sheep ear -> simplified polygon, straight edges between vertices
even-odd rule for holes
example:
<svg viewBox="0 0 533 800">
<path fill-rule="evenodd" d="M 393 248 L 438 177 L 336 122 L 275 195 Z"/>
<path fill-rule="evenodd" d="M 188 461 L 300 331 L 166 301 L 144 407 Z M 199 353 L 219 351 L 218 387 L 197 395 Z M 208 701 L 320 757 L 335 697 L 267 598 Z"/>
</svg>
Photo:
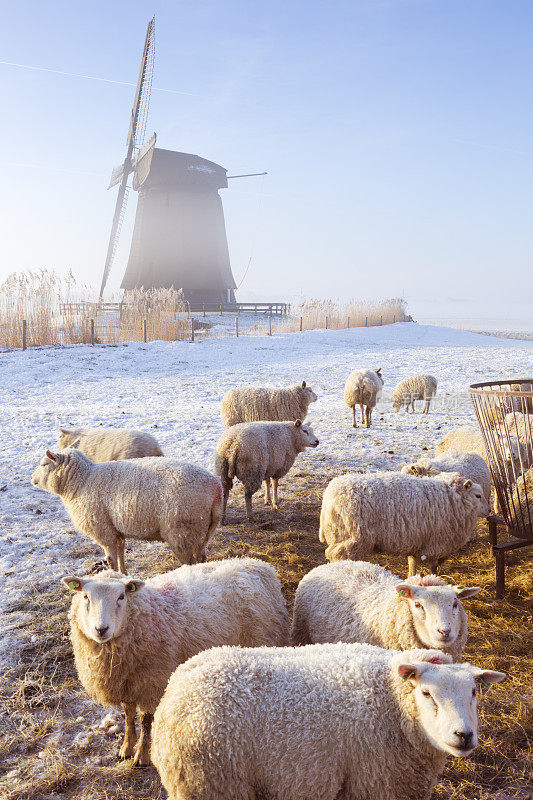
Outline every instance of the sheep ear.
<svg viewBox="0 0 533 800">
<path fill-rule="evenodd" d="M 464 480 L 463 487 L 464 489 L 468 489 L 472 487 L 473 483 L 472 480 L 468 479 L 465 482 Z"/>
<path fill-rule="evenodd" d="M 55 463 L 59 463 L 61 460 L 60 454 L 53 453 L 53 452 L 47 449 L 45 454 L 51 461 Z"/>
<path fill-rule="evenodd" d="M 129 579 L 125 581 L 125 588 L 127 592 L 132 593 L 138 591 L 143 588 L 145 584 L 144 581 L 137 579 Z"/>
<path fill-rule="evenodd" d="M 78 449 L 80 444 L 81 439 L 79 438 L 77 438 L 73 443 L 69 445 L 69 449 Z"/>
<path fill-rule="evenodd" d="M 379 375 L 381 375 L 382 368 L 381 367 L 377 369 L 376 372 Z"/>
<path fill-rule="evenodd" d="M 410 465 L 410 472 L 414 475 L 418 475 L 418 468 L 415 464 L 411 464 L 413 465 Z"/>
<path fill-rule="evenodd" d="M 414 684 L 418 681 L 421 675 L 421 665 L 402 664 L 398 666 L 398 673 L 403 681 L 410 681 Z"/>
<path fill-rule="evenodd" d="M 294 422 L 294 426 L 297 428 L 301 427 L 302 423 L 303 422 L 299 419 L 298 419 Z"/>
<path fill-rule="evenodd" d="M 458 598 L 464 599 L 475 596 L 477 594 L 482 590 L 482 587 L 475 586 L 473 587 L 467 587 L 462 585 L 458 585 L 453 587 L 453 589 L 457 595 Z"/>
<path fill-rule="evenodd" d="M 505 673 L 489 670 L 483 670 L 474 667 L 472 669 L 476 683 L 481 692 L 488 689 L 492 684 L 499 683 L 507 677 Z"/>
<path fill-rule="evenodd" d="M 68 435 L 70 432 L 68 429 L 62 428 L 60 426 L 59 430 L 60 434 L 64 435 Z"/>
<path fill-rule="evenodd" d="M 414 595 L 413 586 L 405 583 L 401 583 L 395 587 L 398 594 L 401 597 L 408 599 L 412 599 Z"/>
<path fill-rule="evenodd" d="M 71 591 L 81 591 L 85 582 L 81 577 L 69 575 L 61 578 L 61 582 Z"/>
<path fill-rule="evenodd" d="M 307 385 L 305 380 L 301 382 L 303 383 L 301 384 L 302 388 L 306 388 L 306 384 Z"/>
</svg>

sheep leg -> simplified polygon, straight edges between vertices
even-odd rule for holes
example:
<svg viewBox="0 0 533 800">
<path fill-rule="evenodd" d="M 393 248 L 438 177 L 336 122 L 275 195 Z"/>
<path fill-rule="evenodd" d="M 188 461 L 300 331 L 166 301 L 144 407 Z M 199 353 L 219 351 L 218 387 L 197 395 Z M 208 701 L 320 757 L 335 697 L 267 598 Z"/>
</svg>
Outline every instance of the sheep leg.
<svg viewBox="0 0 533 800">
<path fill-rule="evenodd" d="M 133 762 L 133 766 L 146 766 L 150 764 L 150 748 L 151 728 L 153 720 L 153 714 L 145 712 L 141 712 L 141 732 L 139 740 L 136 747 Z"/>
<path fill-rule="evenodd" d="M 365 423 L 365 409 L 364 404 L 361 403 L 360 405 L 361 417 L 361 423 L 364 427 Z"/>
<path fill-rule="evenodd" d="M 367 406 L 366 409 L 366 426 L 368 429 L 371 425 L 371 418 L 372 410 L 371 408 Z"/>
<path fill-rule="evenodd" d="M 352 408 L 353 423 L 352 427 L 357 428 L 356 413 L 356 407 L 355 404 Z"/>
<path fill-rule="evenodd" d="M 277 478 L 273 478 L 272 480 L 273 486 L 273 507 L 276 511 L 277 510 L 279 506 L 278 495 L 278 482 L 279 482 Z"/>
<path fill-rule="evenodd" d="M 271 485 L 270 478 L 266 478 L 264 482 L 265 490 L 265 505 L 270 505 L 271 503 Z"/>
<path fill-rule="evenodd" d="M 118 571 L 125 575 L 127 574 L 125 564 L 124 554 L 125 550 L 125 538 L 121 536 L 117 538 L 117 547 L 118 567 Z"/>
<path fill-rule="evenodd" d="M 425 405 L 423 410 L 423 414 L 428 414 L 429 412 L 430 404 L 430 400 L 426 399 Z"/>
<path fill-rule="evenodd" d="M 253 491 L 246 489 L 245 494 L 246 512 L 248 521 L 253 522 L 254 520 L 252 506 L 252 499 Z"/>
<path fill-rule="evenodd" d="M 123 743 L 119 751 L 119 760 L 125 760 L 130 758 L 133 756 L 137 739 L 137 734 L 135 724 L 136 708 L 136 704 L 132 703 L 123 704 L 123 708 L 125 717 L 125 734 Z"/>
<path fill-rule="evenodd" d="M 408 577 L 413 577 L 416 573 L 416 560 L 412 555 L 408 555 Z"/>
<path fill-rule="evenodd" d="M 226 509 L 230 491 L 232 484 L 223 484 L 223 503 L 222 508 L 221 523 L 225 523 L 226 513 Z"/>
<path fill-rule="evenodd" d="M 118 540 L 116 536 L 113 543 L 109 545 L 104 545 L 104 550 L 110 569 L 117 571 L 118 569 Z"/>
</svg>

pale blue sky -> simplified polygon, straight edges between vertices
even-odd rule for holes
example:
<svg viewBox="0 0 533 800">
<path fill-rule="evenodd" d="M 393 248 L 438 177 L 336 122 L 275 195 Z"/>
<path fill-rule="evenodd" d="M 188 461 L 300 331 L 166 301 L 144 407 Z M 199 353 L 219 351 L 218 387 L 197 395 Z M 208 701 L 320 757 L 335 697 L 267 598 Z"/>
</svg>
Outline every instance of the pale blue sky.
<svg viewBox="0 0 533 800">
<path fill-rule="evenodd" d="M 517 293 L 521 304 L 532 298 L 533 105 L 531 101 L 533 8 L 529 0 L 347 0 L 254 3 L 231 0 L 216 2 L 22 2 L 4 8 L 1 60 L 135 84 L 147 21 L 156 13 L 156 61 L 154 86 L 190 94 L 153 91 L 147 132 L 157 131 L 159 146 L 196 153 L 220 163 L 232 173 L 268 170 L 267 177 L 232 182 L 223 195 L 233 270 L 238 283 L 253 252 L 252 264 L 239 296 L 294 298 L 298 296 L 384 297 L 402 294 L 417 307 L 434 298 L 463 298 L 494 307 L 503 300 L 510 310 Z M 103 265 L 116 192 L 105 190 L 112 166 L 122 161 L 134 87 L 0 64 L 3 125 L 0 133 L 1 197 L 0 279 L 13 270 L 46 266 L 73 274 L 97 286 Z M 109 286 L 118 287 L 127 257 L 136 195 L 131 193 L 128 220 Z"/>
</svg>

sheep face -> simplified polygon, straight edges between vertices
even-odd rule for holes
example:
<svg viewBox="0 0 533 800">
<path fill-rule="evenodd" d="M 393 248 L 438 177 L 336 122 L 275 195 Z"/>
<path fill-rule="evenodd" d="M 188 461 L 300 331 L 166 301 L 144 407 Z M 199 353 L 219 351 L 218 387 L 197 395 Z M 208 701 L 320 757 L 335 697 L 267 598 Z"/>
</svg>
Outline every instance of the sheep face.
<svg viewBox="0 0 533 800">
<path fill-rule="evenodd" d="M 74 594 L 79 593 L 79 597 L 75 597 L 73 602 L 76 606 L 76 619 L 78 626 L 85 636 L 100 644 L 108 642 L 120 635 L 124 628 L 127 618 L 128 596 L 137 591 L 141 590 L 144 585 L 142 581 L 114 573 L 113 577 L 97 578 L 86 578 L 75 576 L 67 576 L 62 579 L 62 583 L 68 587 Z"/>
<path fill-rule="evenodd" d="M 420 641 L 428 648 L 440 649 L 451 644 L 456 640 L 461 628 L 461 619 L 459 597 L 464 598 L 473 596 L 480 591 L 480 587 L 456 587 L 444 585 L 434 586 L 418 586 L 404 583 L 396 586 L 398 594 L 409 606 L 415 630 Z"/>
<path fill-rule="evenodd" d="M 69 460 L 69 455 L 62 453 L 53 453 L 48 449 L 45 455 L 41 461 L 39 466 L 32 474 L 31 481 L 33 485 L 49 493 L 56 494 L 60 494 L 64 475 L 68 468 Z"/>
<path fill-rule="evenodd" d="M 296 443 L 297 447 L 300 452 L 309 447 L 316 448 L 320 442 L 309 425 L 303 424 L 300 420 L 296 420 L 294 424 L 297 430 L 296 439 Z"/>
<path fill-rule="evenodd" d="M 66 429 L 59 428 L 59 437 L 57 445 L 58 449 L 64 449 L 71 445 L 79 438 L 79 434 L 74 433 Z"/>
<path fill-rule="evenodd" d="M 413 690 L 418 722 L 430 743 L 438 750 L 460 757 L 468 756 L 478 744 L 477 689 L 501 681 L 506 677 L 504 673 L 485 671 L 467 664 L 457 664 L 441 663 L 433 657 L 432 663 L 401 664 L 398 668 L 398 673 L 403 680 L 411 683 Z"/>
<path fill-rule="evenodd" d="M 317 401 L 317 396 L 311 388 L 307 385 L 304 380 L 301 385 L 302 391 L 303 389 L 304 396 L 308 404 L 312 403 Z"/>
<path fill-rule="evenodd" d="M 469 479 L 465 480 L 462 478 L 457 482 L 455 482 L 456 489 L 476 510 L 477 516 L 486 517 L 490 512 L 490 505 L 484 494 L 483 490 L 480 484 L 474 482 Z"/>
</svg>

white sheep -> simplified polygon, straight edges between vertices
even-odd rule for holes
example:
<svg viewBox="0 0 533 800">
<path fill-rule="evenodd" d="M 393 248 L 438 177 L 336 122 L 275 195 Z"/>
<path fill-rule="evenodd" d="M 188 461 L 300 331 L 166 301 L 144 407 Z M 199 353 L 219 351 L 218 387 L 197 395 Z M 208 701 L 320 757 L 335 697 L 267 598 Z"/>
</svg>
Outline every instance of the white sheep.
<svg viewBox="0 0 533 800">
<path fill-rule="evenodd" d="M 511 412 L 505 415 L 505 419 L 504 421 L 505 427 L 512 435 L 516 436 L 523 445 L 527 447 L 528 442 L 531 442 L 533 447 L 533 416 L 532 416 L 517 412 Z"/>
<path fill-rule="evenodd" d="M 279 479 L 286 475 L 298 455 L 307 447 L 317 447 L 319 443 L 310 426 L 302 424 L 299 419 L 294 422 L 252 422 L 233 425 L 224 432 L 217 445 L 216 456 L 216 472 L 220 476 L 223 487 L 223 520 L 225 515 L 228 496 L 233 484 L 233 479 L 237 478 L 244 484 L 247 518 L 253 522 L 252 495 L 260 489 L 262 481 L 265 485 L 265 504 L 271 504 L 277 510 L 279 503 L 277 491 Z M 272 481 L 273 499 L 271 499 L 270 485 Z"/>
<path fill-rule="evenodd" d="M 148 433 L 142 431 L 125 429 L 101 428 L 90 429 L 86 428 L 59 428 L 60 434 L 57 448 L 64 449 L 78 441 L 77 448 L 94 462 L 98 463 L 102 462 L 164 455 L 156 439 Z"/>
<path fill-rule="evenodd" d="M 126 461 L 113 461 L 96 464 L 77 449 L 68 449 L 60 453 L 53 453 L 49 449 L 32 476 L 32 484 L 50 493 L 59 495 L 76 528 L 102 546 L 111 568 L 125 573 L 124 553 L 125 537 L 148 541 L 165 541 L 183 564 L 205 559 L 206 545 L 218 525 L 222 511 L 222 486 L 217 478 L 199 467 L 169 458 L 145 458 Z"/>
<path fill-rule="evenodd" d="M 435 575 L 415 576 L 403 581 L 384 568 L 364 561 L 347 561 L 322 565 L 312 570 L 300 581 L 295 596 L 292 629 L 292 644 L 299 645 L 332 642 L 362 642 L 391 649 L 434 648 L 447 653 L 456 661 L 460 660 L 467 640 L 468 620 L 460 600 L 476 595 L 482 588 L 450 585 Z"/>
<path fill-rule="evenodd" d="M 475 528 L 477 516 L 487 516 L 491 508 L 480 486 L 455 473 L 437 479 L 409 476 L 394 471 L 360 474 L 345 474 L 333 479 L 324 491 L 320 519 L 319 541 L 327 543 L 326 558 L 331 561 L 347 558 L 358 561 L 375 552 L 408 556 L 409 576 L 415 575 L 415 562 L 428 560 L 432 573 L 437 571 L 438 561 L 450 555 L 469 541 Z"/>
<path fill-rule="evenodd" d="M 427 476 L 435 476 L 442 473 L 456 472 L 482 486 L 483 492 L 487 500 L 490 500 L 491 492 L 491 476 L 486 462 L 478 453 L 455 450 L 446 450 L 433 459 L 422 457 L 415 462 L 403 465 L 401 469 L 401 473 L 415 475 L 420 477 Z"/>
<path fill-rule="evenodd" d="M 221 408 L 221 416 L 224 427 L 229 427 L 239 423 L 268 420 L 273 421 L 294 421 L 298 419 L 305 420 L 309 405 L 317 400 L 317 396 L 304 380 L 300 385 L 295 385 L 285 388 L 277 388 L 246 386 L 231 389 L 223 396 Z"/>
<path fill-rule="evenodd" d="M 123 705 L 126 724 L 124 741 L 119 754 L 122 759 L 133 757 L 136 764 L 149 764 L 149 743 L 152 718 L 170 676 L 177 666 L 204 649 L 224 644 L 254 647 L 265 645 L 285 646 L 288 642 L 288 619 L 280 583 L 272 566 L 255 558 L 235 558 L 180 568 L 151 578 L 144 582 L 109 570 L 92 577 L 66 576 L 62 580 L 73 593 L 69 616 L 71 628 L 70 633 L 79 679 L 90 696 L 105 705 Z M 135 717 L 138 706 L 140 712 L 141 736 L 136 746 Z"/>
<path fill-rule="evenodd" d="M 528 527 L 533 530 L 533 468 L 531 468 L 518 477 L 510 495 L 510 501 L 508 504 L 508 511 L 511 523 L 521 528 Z"/>
<path fill-rule="evenodd" d="M 400 382 L 396 387 L 392 396 L 392 403 L 394 411 L 397 412 L 405 405 L 407 412 L 410 406 L 413 414 L 415 411 L 415 400 L 424 400 L 425 404 L 422 413 L 428 415 L 431 399 L 435 396 L 437 389 L 437 380 L 433 376 L 426 374 L 418 374 L 409 377 Z"/>
<path fill-rule="evenodd" d="M 258 650 L 230 647 L 210 649 L 180 666 L 172 676 L 154 717 L 152 759 L 171 800 L 249 800 L 260 797 L 281 800 L 428 800 L 448 754 L 466 758 L 478 744 L 477 688 L 502 681 L 506 674 L 457 663 L 438 650 L 386 650 L 368 645 L 339 643 L 292 648 L 262 648 Z"/>
<path fill-rule="evenodd" d="M 482 433 L 479 428 L 468 426 L 463 426 L 447 433 L 436 446 L 436 456 L 448 450 L 457 450 L 478 453 L 488 464 L 490 463 Z M 520 474 L 522 465 L 527 459 L 527 452 L 516 436 L 509 436 L 493 431 L 490 435 L 491 439 L 502 462 L 506 464 L 506 470 L 511 474 L 515 473 Z"/>
<path fill-rule="evenodd" d="M 374 371 L 360 369 L 352 372 L 349 376 L 345 385 L 344 396 L 346 405 L 352 410 L 353 422 L 353 427 L 357 428 L 356 413 L 356 405 L 360 405 L 361 417 L 361 424 L 369 428 L 371 424 L 371 420 L 372 410 L 376 405 L 381 396 L 382 390 L 384 383 L 381 373 L 381 368 Z"/>
</svg>

